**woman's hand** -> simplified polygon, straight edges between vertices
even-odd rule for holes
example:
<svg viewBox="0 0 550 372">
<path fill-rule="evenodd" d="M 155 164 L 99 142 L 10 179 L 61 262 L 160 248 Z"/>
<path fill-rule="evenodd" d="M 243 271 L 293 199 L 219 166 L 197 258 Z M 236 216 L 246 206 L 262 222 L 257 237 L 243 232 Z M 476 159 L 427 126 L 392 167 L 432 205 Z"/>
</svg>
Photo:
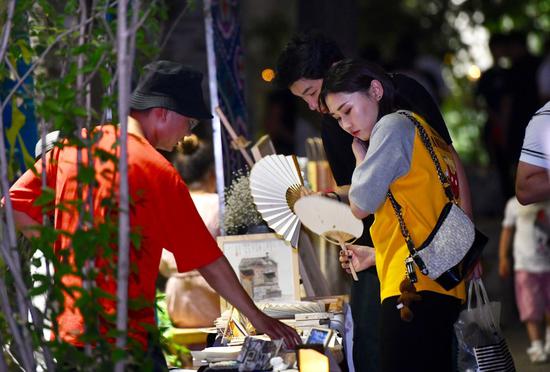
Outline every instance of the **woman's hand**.
<svg viewBox="0 0 550 372">
<path fill-rule="evenodd" d="M 310 189 L 306 188 L 305 186 L 301 186 L 300 189 L 300 197 L 313 195 L 317 194 L 321 194 L 320 193 L 316 193 Z"/>
<path fill-rule="evenodd" d="M 351 259 L 351 261 L 356 272 L 364 270 L 370 267 L 375 265 L 375 252 L 374 248 L 366 246 L 358 245 L 346 245 L 346 251 L 341 250 L 339 260 L 343 269 L 348 273 L 352 273 L 349 267 L 349 263 Z"/>
<path fill-rule="evenodd" d="M 367 151 L 368 146 L 365 142 L 358 138 L 354 138 L 352 144 L 352 150 L 354 155 L 356 159 L 357 164 L 361 163 L 364 159 Z"/>
<path fill-rule="evenodd" d="M 472 270 L 472 271 L 468 278 L 466 278 L 466 280 L 479 279 L 482 277 L 483 273 L 483 269 L 482 264 L 480 259 L 479 258 L 473 269 Z"/>
</svg>

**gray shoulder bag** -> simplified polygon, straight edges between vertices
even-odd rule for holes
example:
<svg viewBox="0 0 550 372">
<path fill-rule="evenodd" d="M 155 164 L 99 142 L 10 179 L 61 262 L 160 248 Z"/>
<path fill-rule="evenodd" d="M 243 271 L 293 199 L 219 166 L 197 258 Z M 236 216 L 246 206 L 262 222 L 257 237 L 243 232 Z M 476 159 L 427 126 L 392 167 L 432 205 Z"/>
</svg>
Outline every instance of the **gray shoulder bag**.
<svg viewBox="0 0 550 372">
<path fill-rule="evenodd" d="M 418 267 L 421 273 L 428 276 L 447 290 L 452 289 L 470 274 L 488 240 L 486 236 L 477 230 L 471 220 L 458 205 L 446 176 L 443 172 L 428 135 L 416 118 L 407 112 L 399 112 L 411 120 L 419 132 L 420 138 L 427 149 L 436 168 L 440 182 L 449 201 L 445 205 L 442 210 L 435 226 L 430 234 L 422 244 L 416 248 L 404 221 L 400 206 L 390 190 L 387 194 L 400 224 L 401 231 L 410 254 L 405 261 L 407 275 L 412 283 L 417 282 L 414 265 Z"/>
</svg>

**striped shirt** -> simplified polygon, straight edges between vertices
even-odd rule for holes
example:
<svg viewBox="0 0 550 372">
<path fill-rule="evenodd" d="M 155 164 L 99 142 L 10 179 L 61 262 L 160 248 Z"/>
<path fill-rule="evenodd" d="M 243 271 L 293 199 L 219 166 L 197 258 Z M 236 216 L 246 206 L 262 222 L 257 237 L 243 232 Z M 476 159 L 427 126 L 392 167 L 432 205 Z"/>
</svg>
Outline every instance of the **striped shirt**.
<svg viewBox="0 0 550 372">
<path fill-rule="evenodd" d="M 550 100 L 541 109 L 536 112 L 527 127 L 524 141 L 520 157 L 520 161 L 544 168 L 550 169 Z"/>
</svg>

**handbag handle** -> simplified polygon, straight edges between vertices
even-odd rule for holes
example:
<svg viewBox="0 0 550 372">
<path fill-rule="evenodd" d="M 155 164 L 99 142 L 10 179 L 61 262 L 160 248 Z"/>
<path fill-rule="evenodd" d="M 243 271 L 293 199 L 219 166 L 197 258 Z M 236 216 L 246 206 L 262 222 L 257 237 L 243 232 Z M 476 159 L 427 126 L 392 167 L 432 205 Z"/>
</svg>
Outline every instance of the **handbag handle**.
<svg viewBox="0 0 550 372">
<path fill-rule="evenodd" d="M 467 309 L 472 311 L 472 289 L 473 287 L 475 292 L 476 298 L 476 307 L 480 309 L 481 316 L 486 318 L 484 320 L 487 325 L 488 325 L 495 330 L 499 330 L 500 328 L 495 319 L 493 315 L 488 296 L 486 289 L 481 278 L 477 278 L 471 280 L 469 284 L 468 293 Z M 482 306 L 486 306 L 485 312 L 481 310 Z"/>
<path fill-rule="evenodd" d="M 476 301 L 475 305 L 478 307 L 488 304 L 490 302 L 486 291 L 482 281 L 478 278 L 479 279 L 472 279 L 469 284 L 468 289 L 468 296 L 467 307 L 470 311 L 472 308 L 472 294 L 476 294 L 475 295 Z M 472 287 L 474 292 L 472 293 Z"/>
</svg>

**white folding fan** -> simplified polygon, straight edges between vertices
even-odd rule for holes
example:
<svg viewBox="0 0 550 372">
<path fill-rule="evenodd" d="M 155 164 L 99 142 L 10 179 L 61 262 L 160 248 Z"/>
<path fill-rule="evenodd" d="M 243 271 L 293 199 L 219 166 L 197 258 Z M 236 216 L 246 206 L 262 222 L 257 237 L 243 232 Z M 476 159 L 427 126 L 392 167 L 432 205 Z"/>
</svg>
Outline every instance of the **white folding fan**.
<svg viewBox="0 0 550 372">
<path fill-rule="evenodd" d="M 339 246 L 342 250 L 346 251 L 345 244 L 351 244 L 363 234 L 363 225 L 362 221 L 354 216 L 349 205 L 334 200 L 329 198 L 317 195 L 302 196 L 294 205 L 294 212 L 305 226 L 313 232 L 324 238 L 328 241 Z M 354 280 L 358 280 L 354 267 L 350 261 L 350 270 Z"/>
<path fill-rule="evenodd" d="M 257 209 L 270 228 L 280 235 L 294 247 L 296 248 L 298 243 L 300 228 L 300 222 L 297 216 L 292 211 L 293 205 L 300 196 L 301 190 L 303 186 L 303 180 L 297 160 L 294 155 L 289 156 L 279 155 L 269 155 L 264 157 L 254 164 L 250 173 L 250 186 L 253 199 Z"/>
</svg>

